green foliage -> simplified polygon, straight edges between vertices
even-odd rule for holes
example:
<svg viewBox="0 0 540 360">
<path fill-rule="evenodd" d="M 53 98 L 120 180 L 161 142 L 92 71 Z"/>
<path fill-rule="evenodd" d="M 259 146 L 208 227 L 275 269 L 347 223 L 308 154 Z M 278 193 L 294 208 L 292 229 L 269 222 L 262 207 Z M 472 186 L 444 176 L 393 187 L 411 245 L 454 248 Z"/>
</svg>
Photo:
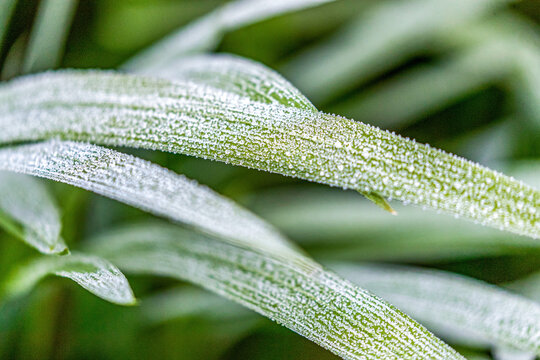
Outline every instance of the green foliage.
<svg viewBox="0 0 540 360">
<path fill-rule="evenodd" d="M 540 100 L 540 38 L 534 1 L 407 0 L 403 1 L 299 0 L 173 1 L 6 1 L 0 3 L 0 67 L 2 80 L 54 68 L 80 68 L 27 76 L 0 83 L 0 171 L 0 205 L 0 288 L 0 358 L 167 358 L 200 359 L 264 358 L 359 359 L 533 359 L 538 354 L 540 196 L 538 175 Z M 350 263 L 359 260 L 409 263 L 409 267 Z M 185 280 L 219 295 L 208 293 L 176 282 Z M 81 290 L 56 277 L 70 278 L 88 291 Z M 147 222 L 156 215 L 175 223 Z M 319 265 L 319 261 L 338 271 L 344 279 Z M 160 41 L 162 36 L 178 25 L 184 25 Z M 444 270 L 413 268 L 411 263 Z M 281 329 L 260 314 L 285 326 Z M 396 129 L 403 136 L 377 127 Z M 302 340 L 288 328 L 314 342 Z M 473 278 L 499 283 L 498 287 Z M 388 212 L 376 208 L 358 193 Z"/>
</svg>

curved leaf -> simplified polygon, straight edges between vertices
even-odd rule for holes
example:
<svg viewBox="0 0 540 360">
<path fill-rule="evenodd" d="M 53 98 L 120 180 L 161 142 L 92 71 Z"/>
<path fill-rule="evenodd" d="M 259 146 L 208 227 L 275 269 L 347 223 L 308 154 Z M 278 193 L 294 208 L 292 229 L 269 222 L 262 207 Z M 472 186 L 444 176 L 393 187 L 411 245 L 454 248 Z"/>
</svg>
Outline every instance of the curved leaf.
<svg viewBox="0 0 540 360">
<path fill-rule="evenodd" d="M 483 224 L 537 238 L 540 234 L 540 192 L 516 180 L 461 158 L 376 128 L 337 116 L 283 105 L 262 103 L 201 83 L 190 81 L 169 81 L 103 72 L 67 71 L 31 77 L 10 82 L 0 88 L 0 125 L 4 130 L 0 135 L 0 143 L 56 137 L 96 142 L 101 144 L 131 146 L 169 151 L 218 160 L 368 193 L 374 193 L 381 197 L 392 198 L 462 216 Z"/>
<path fill-rule="evenodd" d="M 11 297 L 20 295 L 30 290 L 38 282 L 43 278 L 49 275 L 54 275 L 71 279 L 90 292 L 101 298 L 113 303 L 121 305 L 132 305 L 136 303 L 134 296 L 127 280 L 117 267 L 105 260 L 99 257 L 83 254 L 72 254 L 65 256 L 49 256 L 39 258 L 15 270 L 8 278 L 3 287 L 4 294 Z"/>
<path fill-rule="evenodd" d="M 90 250 L 108 258 L 128 272 L 152 274 L 187 280 L 242 304 L 304 336 L 346 359 L 463 359 L 458 354 L 412 320 L 390 305 L 315 265 L 305 267 L 253 250 L 240 248 L 202 235 L 185 231 L 169 225 L 161 224 L 128 227 L 105 234 L 90 242 Z"/>
<path fill-rule="evenodd" d="M 500 288 L 467 277 L 440 271 L 399 267 L 335 263 L 330 267 L 346 278 L 390 301 L 411 316 L 423 323 L 431 330 L 465 341 L 484 342 L 496 346 L 505 345 L 511 348 L 533 352 L 540 355 L 540 304 L 505 291 Z"/>
<path fill-rule="evenodd" d="M 61 225 L 59 213 L 55 203 L 45 187 L 37 180 L 29 176 L 0 171 L 0 225 L 4 225 L 7 230 L 44 254 L 55 254 L 66 253 L 68 249 L 60 235 Z"/>
<path fill-rule="evenodd" d="M 0 169 L 14 171 L 47 178 L 77 186 L 172 220 L 182 222 L 245 246 L 257 246 L 279 256 L 303 261 L 303 257 L 299 255 L 294 246 L 258 218 L 236 204 L 191 180 L 159 166 L 138 158 L 112 150 L 89 144 L 57 141 L 50 141 L 43 143 L 0 149 Z"/>
<path fill-rule="evenodd" d="M 274 0 L 270 2 L 265 0 L 237 0 L 223 5 L 205 16 L 200 18 L 175 32 L 156 44 L 138 54 L 124 65 L 127 70 L 150 74 L 157 70 L 165 68 L 172 62 L 183 56 L 191 53 L 204 52 L 215 48 L 225 33 L 229 31 L 293 11 L 312 7 L 329 2 L 334 0 Z"/>
</svg>

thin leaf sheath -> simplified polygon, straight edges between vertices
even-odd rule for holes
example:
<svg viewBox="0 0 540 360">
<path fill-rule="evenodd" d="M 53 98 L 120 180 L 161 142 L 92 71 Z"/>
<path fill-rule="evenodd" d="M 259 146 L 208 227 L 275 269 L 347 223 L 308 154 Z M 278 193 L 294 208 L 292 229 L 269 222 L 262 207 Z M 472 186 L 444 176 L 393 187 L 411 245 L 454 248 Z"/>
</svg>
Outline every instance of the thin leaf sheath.
<svg viewBox="0 0 540 360">
<path fill-rule="evenodd" d="M 306 269 L 253 250 L 244 249 L 194 233 L 160 224 L 156 226 L 143 225 L 109 232 L 90 242 L 93 251 L 108 258 L 125 271 L 166 276 L 190 281 L 240 303 L 308 338 L 346 359 L 463 359 L 457 353 L 422 327 L 395 308 L 378 298 L 317 266 Z"/>
<path fill-rule="evenodd" d="M 373 192 L 385 197 L 432 208 L 476 221 L 480 223 L 537 238 L 540 234 L 539 216 L 540 192 L 516 180 L 461 158 L 368 125 L 337 116 L 291 106 L 262 103 L 194 81 L 171 81 L 104 72 L 69 71 L 42 75 L 11 82 L 0 89 L 0 126 L 3 130 L 0 136 L 1 143 L 57 137 L 67 139 L 88 141 L 110 145 L 123 145 L 168 151 L 212 159 L 364 192 Z"/>
</svg>

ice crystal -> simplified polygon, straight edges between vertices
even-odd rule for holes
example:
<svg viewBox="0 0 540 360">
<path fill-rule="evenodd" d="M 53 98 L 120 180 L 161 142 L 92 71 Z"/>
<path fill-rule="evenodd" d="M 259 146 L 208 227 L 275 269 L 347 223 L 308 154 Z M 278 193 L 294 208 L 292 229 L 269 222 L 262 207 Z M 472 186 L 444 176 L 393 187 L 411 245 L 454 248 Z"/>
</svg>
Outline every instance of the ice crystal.
<svg viewBox="0 0 540 360">
<path fill-rule="evenodd" d="M 330 267 L 351 281 L 386 299 L 414 318 L 420 321 L 438 334 L 444 334 L 446 338 L 458 339 L 460 343 L 485 344 L 498 345 L 533 352 L 540 355 L 540 306 L 535 302 L 480 281 L 461 276 L 440 271 L 388 266 L 341 264 L 337 263 Z"/>
<path fill-rule="evenodd" d="M 91 242 L 93 251 L 109 258 L 126 271 L 168 276 L 192 282 L 242 304 L 306 337 L 346 359 L 443 359 L 447 360 L 463 358 L 417 323 L 392 306 L 367 292 L 316 266 L 307 268 L 249 249 L 245 249 L 194 233 L 164 225 L 140 225 L 114 231 Z"/>
<path fill-rule="evenodd" d="M 272 228 L 254 215 L 227 199 L 190 179 L 144 160 L 112 150 L 89 144 L 53 140 L 43 143 L 0 149 L 0 169 L 14 171 L 47 178 L 77 186 L 117 200 L 172 220 L 185 223 L 245 246 L 255 246 L 280 256 L 305 260 L 290 243 Z"/>
<path fill-rule="evenodd" d="M 540 235 L 540 192 L 516 180 L 461 158 L 368 125 L 311 109 L 290 105 L 301 100 L 294 94 L 289 103 L 281 96 L 278 101 L 254 101 L 255 94 L 243 96 L 236 90 L 226 90 L 213 79 L 206 79 L 186 70 L 190 79 L 171 81 L 99 71 L 65 71 L 23 78 L 0 87 L 0 143 L 56 137 L 95 142 L 100 144 L 130 146 L 187 154 L 268 171 L 349 189 L 431 208 L 467 218 L 483 224 L 534 237 Z M 230 86 L 238 89 L 239 84 Z"/>
<path fill-rule="evenodd" d="M 135 303 L 135 299 L 131 289 L 127 280 L 118 268 L 109 262 L 96 256 L 81 254 L 73 254 L 65 256 L 52 256 L 42 257 L 31 262 L 19 268 L 12 273 L 5 285 L 4 289 L 8 295 L 13 296 L 19 295 L 29 290 L 39 281 L 48 275 L 54 275 L 71 279 L 90 292 L 108 301 L 123 305 L 130 305 Z"/>
<path fill-rule="evenodd" d="M 39 181 L 29 176 L 0 171 L 0 217 L 2 212 L 9 218 L 5 221 L 13 220 L 22 226 L 23 229 L 19 235 L 23 240 L 41 252 L 47 254 L 67 252 L 67 248 L 63 240 L 60 235 L 61 226 L 59 213 L 54 201 L 45 188 Z"/>
</svg>

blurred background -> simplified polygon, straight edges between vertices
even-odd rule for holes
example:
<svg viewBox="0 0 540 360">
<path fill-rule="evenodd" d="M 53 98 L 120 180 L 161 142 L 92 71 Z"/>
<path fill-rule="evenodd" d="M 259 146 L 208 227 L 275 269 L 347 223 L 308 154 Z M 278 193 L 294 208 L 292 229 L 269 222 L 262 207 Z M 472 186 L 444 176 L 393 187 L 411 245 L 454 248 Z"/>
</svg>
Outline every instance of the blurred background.
<svg viewBox="0 0 540 360">
<path fill-rule="evenodd" d="M 296 11 L 225 32 L 214 51 L 232 53 L 259 61 L 282 74 L 303 92 L 321 110 L 378 126 L 467 158 L 509 174 L 539 189 L 540 185 L 540 4 L 538 0 L 511 1 L 493 0 L 412 0 L 397 1 L 340 0 L 303 10 Z M 338 358 L 290 331 L 204 291 L 166 278 L 128 277 L 142 305 L 128 309 L 106 303 L 65 280 L 46 279 L 27 297 L 0 306 L 0 359 L 329 359 Z M 334 189 L 290 178 L 189 157 L 140 150 L 120 149 L 160 164 L 196 180 L 237 201 L 269 221 L 321 262 L 336 260 L 400 263 L 448 270 L 505 286 L 540 270 L 540 247 L 527 239 L 422 210 L 393 203 L 399 215 L 395 217 L 374 206 L 357 193 Z M 0 10 L 0 24 L 5 31 L 0 50 L 1 80 L 53 68 L 117 68 L 133 55 L 177 29 L 223 5 L 223 1 L 209 0 L 187 1 L 159 0 L 71 1 L 56 33 L 49 33 L 51 60 L 32 59 L 32 44 L 40 32 L 40 9 L 45 2 L 18 0 L 9 17 L 7 8 Z M 69 247 L 80 248 L 88 237 L 119 224 L 142 221 L 150 216 L 133 208 L 69 186 L 48 182 L 63 212 L 63 236 Z M 0 231 L 0 277 L 4 276 L 14 265 L 35 255 L 31 249 Z M 540 280 L 531 282 L 521 291 L 540 301 Z M 489 357 L 488 349 L 453 344 L 459 351 Z"/>
</svg>

